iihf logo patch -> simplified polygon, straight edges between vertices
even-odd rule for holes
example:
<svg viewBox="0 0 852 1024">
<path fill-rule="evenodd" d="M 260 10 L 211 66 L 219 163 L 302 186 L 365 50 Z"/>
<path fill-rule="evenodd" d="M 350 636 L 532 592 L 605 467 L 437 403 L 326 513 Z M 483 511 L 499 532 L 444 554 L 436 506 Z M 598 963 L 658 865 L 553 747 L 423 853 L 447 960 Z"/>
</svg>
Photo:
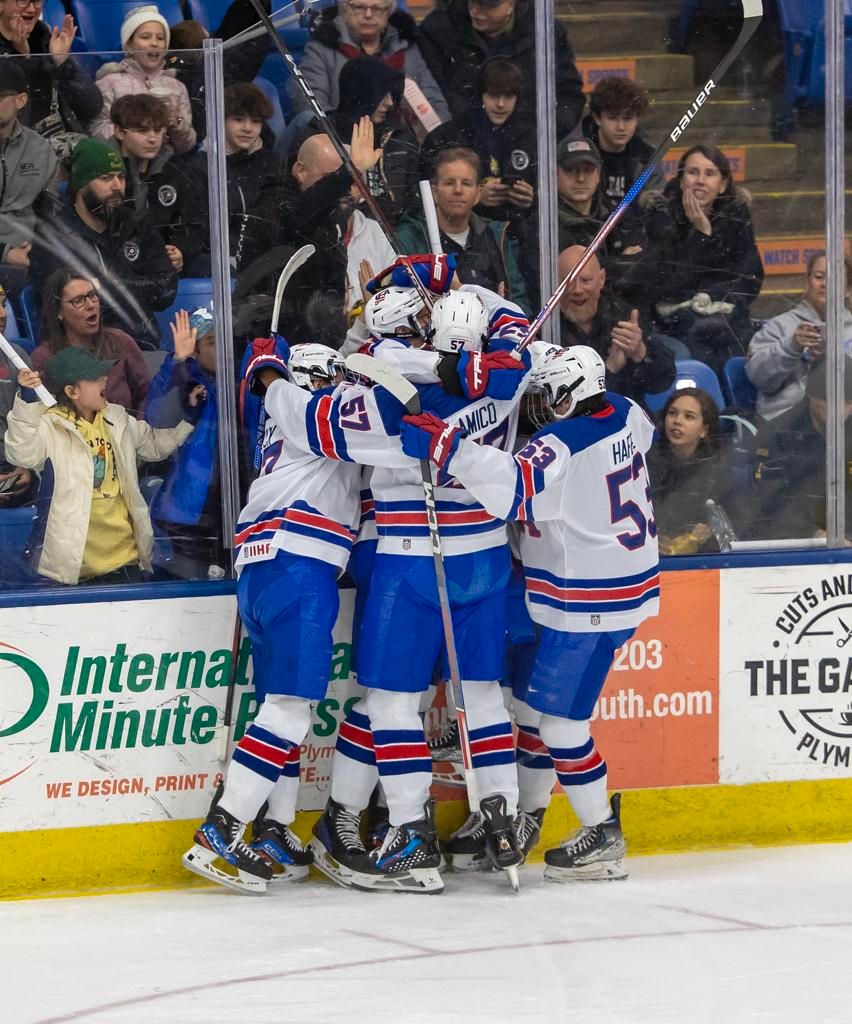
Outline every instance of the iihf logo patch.
<svg viewBox="0 0 852 1024">
<path fill-rule="evenodd" d="M 176 189 L 170 185 L 162 185 L 158 190 L 158 200 L 162 206 L 170 207 L 176 202 L 177 196 Z"/>
<path fill-rule="evenodd" d="M 126 259 L 132 262 L 136 261 L 139 257 L 140 253 L 139 244 L 135 241 L 131 240 L 124 243 L 123 248 L 124 254 Z"/>
<path fill-rule="evenodd" d="M 590 617 L 591 621 L 591 625 L 596 626 L 600 625 L 601 619 L 600 614 L 592 614 Z"/>
<path fill-rule="evenodd" d="M 402 544 L 403 550 L 410 550 L 411 546 L 411 540 L 408 538 L 404 538 Z"/>
<path fill-rule="evenodd" d="M 526 170 L 530 165 L 530 158 L 527 152 L 523 150 L 518 149 L 511 151 L 510 158 L 510 163 L 513 170 L 520 171 Z"/>
</svg>

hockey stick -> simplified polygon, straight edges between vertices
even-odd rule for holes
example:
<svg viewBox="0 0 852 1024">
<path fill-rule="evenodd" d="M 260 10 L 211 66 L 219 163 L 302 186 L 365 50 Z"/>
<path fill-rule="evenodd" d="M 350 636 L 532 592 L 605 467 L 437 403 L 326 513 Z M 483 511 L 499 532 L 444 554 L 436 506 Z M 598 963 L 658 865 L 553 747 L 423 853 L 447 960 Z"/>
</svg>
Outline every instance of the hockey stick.
<svg viewBox="0 0 852 1024">
<path fill-rule="evenodd" d="M 431 252 L 435 255 L 441 255 L 443 251 L 440 238 L 440 234 L 435 203 L 431 188 L 431 183 L 427 180 L 421 180 L 418 184 Z"/>
<path fill-rule="evenodd" d="M 219 729 L 218 759 L 227 762 L 230 742 L 236 684 L 236 672 L 242 633 L 242 620 L 238 609 L 235 614 L 235 620 L 232 643 L 232 660 L 222 724 Z M 315 253 L 315 246 L 308 244 L 297 250 L 287 262 L 281 272 L 277 283 L 270 327 L 270 335 L 277 334 L 283 295 L 287 285 L 294 275 Z M 260 425 L 258 434 L 262 434 Z"/>
<path fill-rule="evenodd" d="M 327 135 L 333 147 L 347 169 L 370 212 L 377 222 L 391 248 L 406 267 L 414 287 L 427 309 L 431 309 L 433 304 L 431 295 L 416 273 L 407 255 L 402 254 L 389 222 L 370 191 L 360 171 L 353 162 L 350 154 L 316 97 L 289 49 L 281 38 L 268 14 L 264 11 L 260 0 L 251 0 L 252 5 L 279 53 L 295 79 L 300 90 L 319 121 L 323 132 Z"/>
<path fill-rule="evenodd" d="M 672 145 L 680 139 L 719 82 L 742 51 L 760 24 L 763 16 L 763 0 L 741 0 L 744 19 L 742 27 L 736 41 L 683 114 L 676 125 L 652 155 L 645 169 L 591 241 L 578 261 L 572 268 L 531 324 L 527 333 L 515 352 L 521 352 L 534 340 L 543 325 L 555 309 L 564 293 L 576 279 L 606 239 L 614 229 Z"/>
<path fill-rule="evenodd" d="M 27 366 L 14 349 L 4 335 L 0 334 L 0 350 L 16 370 L 30 370 L 31 368 Z M 56 404 L 56 400 L 43 384 L 33 389 L 46 408 L 50 408 Z"/>
<path fill-rule="evenodd" d="M 471 813 L 481 813 L 480 805 L 466 720 L 465 706 L 441 544 L 431 465 L 429 459 L 422 459 L 420 463 L 428 526 L 432 550 L 444 637 L 447 650 L 450 679 L 456 709 L 464 776 Z M 410 415 L 418 415 L 421 410 L 420 397 L 416 387 L 386 364 L 370 356 L 354 353 L 347 357 L 346 364 L 349 369 L 383 387 L 402 403 Z M 506 869 L 513 891 L 519 891 L 519 879 L 517 865 Z"/>
</svg>

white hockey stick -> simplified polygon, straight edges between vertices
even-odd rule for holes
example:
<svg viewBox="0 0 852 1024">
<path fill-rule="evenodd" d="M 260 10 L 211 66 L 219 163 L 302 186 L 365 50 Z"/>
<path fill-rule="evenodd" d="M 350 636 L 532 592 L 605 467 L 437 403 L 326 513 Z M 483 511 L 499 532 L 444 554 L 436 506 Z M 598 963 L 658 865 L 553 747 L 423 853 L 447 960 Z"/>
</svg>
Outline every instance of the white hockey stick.
<svg viewBox="0 0 852 1024">
<path fill-rule="evenodd" d="M 270 329 L 271 336 L 277 334 L 283 295 L 287 285 L 297 271 L 315 254 L 316 250 L 312 244 L 306 244 L 294 253 L 282 270 L 277 283 Z"/>
<path fill-rule="evenodd" d="M 456 708 L 464 775 L 471 813 L 482 813 L 478 793 L 466 720 L 465 706 L 441 544 L 431 465 L 429 459 L 422 459 L 420 465 L 429 532 L 435 568 L 438 596 L 454 701 Z M 411 416 L 421 413 L 420 395 L 415 386 L 385 363 L 373 357 L 358 353 L 347 356 L 346 364 L 349 369 L 383 387 L 402 403 Z M 517 893 L 520 887 L 517 865 L 505 869 L 513 889 Z"/>
<path fill-rule="evenodd" d="M 523 351 L 536 337 L 542 326 L 554 311 L 564 293 L 579 275 L 615 227 L 673 144 L 679 140 L 732 64 L 740 54 L 760 24 L 763 16 L 763 0 L 741 0 L 744 19 L 738 38 L 671 131 L 653 154 L 644 170 L 589 244 L 582 256 L 560 283 L 551 297 L 531 324 L 525 337 L 515 351 Z"/>
<path fill-rule="evenodd" d="M 431 183 L 427 180 L 422 180 L 418 182 L 431 253 L 435 255 L 441 255 L 443 251 L 440 238 L 440 232 L 434 198 L 431 187 Z"/>
<path fill-rule="evenodd" d="M 18 370 L 30 370 L 31 368 L 27 366 L 4 336 L 0 333 L 0 349 L 11 364 Z M 42 385 L 34 389 L 39 398 L 46 407 L 49 408 L 55 405 L 56 401 L 52 394 Z"/>
</svg>

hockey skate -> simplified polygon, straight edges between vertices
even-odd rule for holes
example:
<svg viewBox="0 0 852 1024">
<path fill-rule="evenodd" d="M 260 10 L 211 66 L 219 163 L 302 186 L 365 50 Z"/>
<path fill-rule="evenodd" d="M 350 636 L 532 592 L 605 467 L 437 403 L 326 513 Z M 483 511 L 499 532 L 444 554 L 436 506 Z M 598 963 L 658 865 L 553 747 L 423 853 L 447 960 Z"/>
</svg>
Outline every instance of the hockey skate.
<svg viewBox="0 0 852 1024">
<path fill-rule="evenodd" d="M 286 825 L 264 816 L 265 806 L 253 823 L 253 836 L 250 846 L 273 870 L 272 880 L 295 881 L 303 880 L 309 875 L 309 865 L 313 863 L 314 857 L 310 850 L 305 850 L 297 836 Z"/>
<path fill-rule="evenodd" d="M 540 808 L 533 812 L 519 811 L 514 824 L 517 841 L 525 861 L 539 841 L 542 824 L 546 809 Z"/>
<path fill-rule="evenodd" d="M 480 801 L 480 808 L 485 829 L 486 854 L 495 868 L 506 871 L 514 891 L 519 891 L 519 880 L 517 868 L 523 861 L 523 854 L 519 846 L 514 827 L 514 818 L 507 813 L 507 802 L 502 794 L 494 794 Z"/>
<path fill-rule="evenodd" d="M 366 855 L 366 850 L 360 834 L 360 816 L 347 811 L 343 806 L 329 799 L 323 814 L 313 827 L 313 836 L 308 845 L 308 850 L 313 854 L 314 864 L 320 871 L 340 886 L 350 888 L 353 882 L 353 864 L 362 862 Z"/>
<path fill-rule="evenodd" d="M 377 786 L 371 795 L 367 810 L 366 821 L 366 832 L 367 836 L 366 847 L 368 851 L 378 849 L 384 841 L 390 826 L 387 806 L 379 803 L 380 790 Z"/>
<path fill-rule="evenodd" d="M 467 871 L 490 870 L 491 866 L 486 850 L 485 826 L 479 813 L 472 813 L 461 827 L 454 832 L 447 841 L 442 844 L 442 851 L 446 855 L 453 870 L 462 872 Z"/>
<path fill-rule="evenodd" d="M 240 892 L 255 895 L 263 895 L 274 872 L 268 863 L 243 841 L 244 825 L 236 818 L 218 806 L 215 799 L 206 819 L 195 832 L 193 847 L 182 856 L 182 863 L 187 869 L 217 883 Z M 216 864 L 217 859 L 237 870 L 234 875 Z"/>
<path fill-rule="evenodd" d="M 581 828 L 557 848 L 546 851 L 544 878 L 560 882 L 574 880 L 613 880 L 626 878 L 628 873 L 623 864 L 623 859 L 627 849 L 620 823 L 620 794 L 613 794 L 611 801 L 612 816 L 596 826 Z"/>
<path fill-rule="evenodd" d="M 397 826 L 391 825 L 384 842 L 380 848 L 363 857 L 355 866 L 357 870 L 353 872 L 353 884 L 356 888 L 368 891 L 388 890 L 433 893 L 441 892 L 444 887 L 439 870 L 441 859 L 434 822 L 434 805 L 429 799 L 424 805 L 424 818 Z"/>
</svg>

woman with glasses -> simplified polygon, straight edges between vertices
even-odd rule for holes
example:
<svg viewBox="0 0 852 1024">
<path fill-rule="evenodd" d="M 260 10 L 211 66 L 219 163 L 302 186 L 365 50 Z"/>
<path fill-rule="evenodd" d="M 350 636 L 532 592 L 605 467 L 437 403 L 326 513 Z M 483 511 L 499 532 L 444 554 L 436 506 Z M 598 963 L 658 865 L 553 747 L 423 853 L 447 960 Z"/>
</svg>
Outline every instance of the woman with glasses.
<svg viewBox="0 0 852 1024">
<path fill-rule="evenodd" d="M 324 110 L 338 109 L 339 103 L 339 76 L 344 63 L 357 57 L 374 56 L 390 67 L 416 83 L 441 120 L 449 119 L 449 109 L 442 93 L 419 50 L 417 26 L 411 16 L 402 11 L 396 11 L 394 0 L 344 0 L 324 9 L 307 45 L 300 65 L 303 73 Z M 293 109 L 300 112 L 308 107 L 298 88 L 292 88 Z"/>
<path fill-rule="evenodd" d="M 32 353 L 33 368 L 41 372 L 52 356 L 71 346 L 82 348 L 95 359 L 115 361 L 107 376 L 106 397 L 109 402 L 125 407 L 130 414 L 138 416 L 144 407 L 150 381 L 150 374 L 138 345 L 128 334 L 116 328 L 103 326 L 100 299 L 95 283 L 67 268 L 59 268 L 50 275 L 44 285 L 41 324 L 41 342 Z"/>
<path fill-rule="evenodd" d="M 85 125 L 101 112 L 102 97 L 93 79 L 71 56 L 71 47 L 77 31 L 73 18 L 67 14 L 61 25 L 53 28 L 41 20 L 43 9 L 43 0 L 0 0 L 0 57 L 13 56 L 20 59 L 28 83 L 29 107 L 25 121 L 34 130 L 51 140 L 60 156 L 65 156 L 63 145 L 69 133 L 83 133 Z"/>
</svg>

